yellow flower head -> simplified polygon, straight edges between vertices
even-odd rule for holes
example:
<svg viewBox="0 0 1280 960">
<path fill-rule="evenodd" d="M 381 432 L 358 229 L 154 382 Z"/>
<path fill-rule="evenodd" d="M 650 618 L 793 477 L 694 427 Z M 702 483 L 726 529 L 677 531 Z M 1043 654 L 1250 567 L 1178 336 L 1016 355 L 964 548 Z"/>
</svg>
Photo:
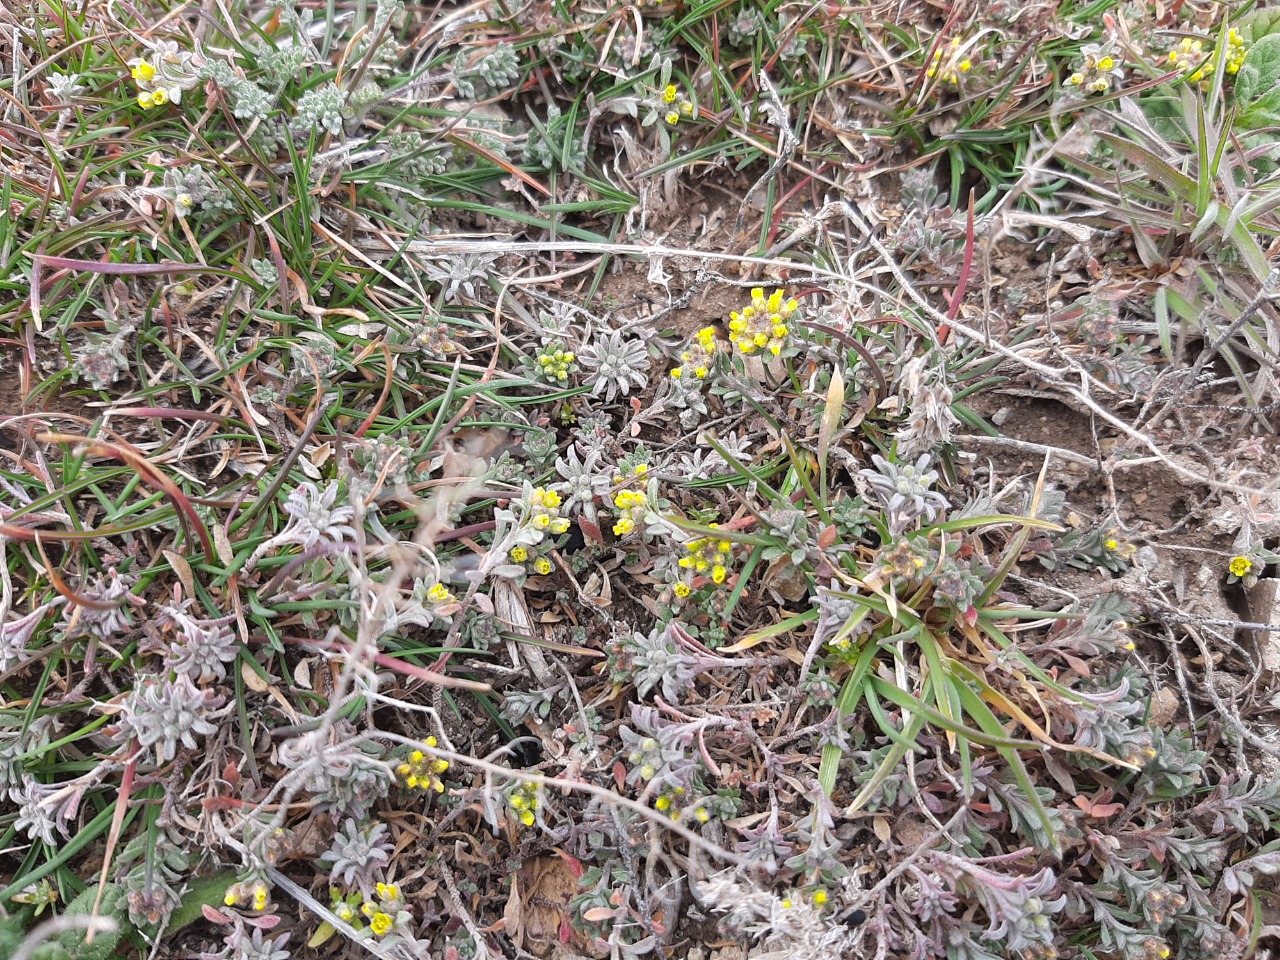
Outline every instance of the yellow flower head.
<svg viewBox="0 0 1280 960">
<path fill-rule="evenodd" d="M 148 91 L 140 91 L 136 98 L 139 105 L 145 108 L 155 107 L 156 103 L 153 93 Z"/>
<path fill-rule="evenodd" d="M 444 785 L 439 776 L 449 768 L 449 762 L 443 759 L 429 757 L 420 750 L 413 750 L 406 761 L 398 764 L 395 771 L 409 789 L 432 790 L 437 793 L 443 793 Z M 429 736 L 423 742 L 427 747 L 434 748 L 438 745 L 435 736 Z"/>
<path fill-rule="evenodd" d="M 439 605 L 453 601 L 455 597 L 443 584 L 437 583 L 430 588 L 427 593 L 427 598 L 431 603 Z"/>
<path fill-rule="evenodd" d="M 381 883 L 380 881 L 375 887 L 377 894 L 382 900 L 387 901 L 397 900 L 399 897 L 399 891 L 397 886 L 393 884 Z"/>
<path fill-rule="evenodd" d="M 510 559 L 516 563 L 524 563 L 528 558 L 528 552 L 526 548 L 522 546 L 517 546 L 512 548 L 509 554 Z"/>
<path fill-rule="evenodd" d="M 166 90 L 162 89 L 157 89 L 152 92 L 152 104 L 156 106 L 161 106 L 168 102 L 170 98 Z"/>
<path fill-rule="evenodd" d="M 1252 561 L 1244 556 L 1237 555 L 1231 558 L 1229 565 L 1230 573 L 1237 577 L 1241 578 L 1248 574 L 1254 565 Z"/>
<path fill-rule="evenodd" d="M 535 560 L 533 565 L 535 572 L 541 575 L 546 575 L 551 573 L 552 569 L 552 563 L 545 557 L 540 557 Z"/>
<path fill-rule="evenodd" d="M 730 313 L 729 333 L 730 339 L 744 355 L 752 355 L 761 350 L 766 350 L 775 356 L 779 356 L 790 328 L 789 321 L 799 308 L 799 302 L 794 299 L 787 299 L 783 290 L 778 289 L 766 298 L 763 288 L 753 288 L 751 292 L 751 303 L 741 311 Z"/>
<path fill-rule="evenodd" d="M 679 123 L 680 113 L 676 110 L 669 110 L 664 116 L 665 122 L 669 125 L 674 126 Z"/>
<path fill-rule="evenodd" d="M 382 937 L 391 930 L 394 923 L 393 917 L 383 912 L 376 912 L 370 921 L 370 926 L 376 936 Z"/>
<path fill-rule="evenodd" d="M 136 82 L 143 83 L 149 82 L 156 76 L 156 71 L 155 67 L 145 60 L 139 60 L 133 67 L 131 71 L 131 75 Z"/>
<path fill-rule="evenodd" d="M 672 84 L 666 87 L 662 94 L 662 98 L 665 103 L 672 103 L 676 101 L 678 94 L 678 89 L 676 85 Z"/>
<path fill-rule="evenodd" d="M 682 598 L 688 597 L 691 592 L 691 588 L 686 584 L 682 582 L 678 582 L 673 587 L 673 591 L 676 596 Z"/>
</svg>

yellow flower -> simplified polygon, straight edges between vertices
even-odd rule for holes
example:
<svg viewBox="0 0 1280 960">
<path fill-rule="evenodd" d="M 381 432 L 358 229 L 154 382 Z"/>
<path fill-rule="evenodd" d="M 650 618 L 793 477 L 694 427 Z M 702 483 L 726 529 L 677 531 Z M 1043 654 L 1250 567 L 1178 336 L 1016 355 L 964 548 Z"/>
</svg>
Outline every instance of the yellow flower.
<svg viewBox="0 0 1280 960">
<path fill-rule="evenodd" d="M 1231 558 L 1229 565 L 1230 573 L 1237 577 L 1241 578 L 1248 574 L 1254 565 L 1252 561 L 1246 557 L 1237 555 Z"/>
<path fill-rule="evenodd" d="M 661 811 L 667 811 L 671 806 L 671 799 L 666 796 L 659 796 L 655 802 L 655 808 Z"/>
<path fill-rule="evenodd" d="M 413 750 L 406 761 L 396 766 L 396 774 L 403 778 L 406 786 L 411 789 L 432 790 L 443 794 L 444 786 L 438 775 L 446 771 L 450 766 L 448 760 L 427 757 L 421 750 Z M 429 736 L 422 742 L 432 749 L 438 745 L 435 736 Z"/>
<path fill-rule="evenodd" d="M 778 289 L 766 298 L 763 288 L 752 288 L 751 293 L 751 304 L 739 312 L 730 313 L 729 333 L 730 339 L 744 355 L 752 355 L 761 349 L 766 349 L 775 356 L 779 356 L 789 330 L 788 322 L 800 307 L 797 299 L 787 299 L 783 290 Z"/>
<path fill-rule="evenodd" d="M 693 812 L 696 819 L 701 823 L 705 823 L 709 821 L 710 817 L 709 813 L 703 807 L 697 807 Z"/>
<path fill-rule="evenodd" d="M 566 532 L 569 528 L 571 522 L 566 518 L 557 518 L 551 522 L 550 529 L 552 533 L 559 534 Z"/>
<path fill-rule="evenodd" d="M 377 883 L 375 888 L 378 895 L 383 901 L 397 900 L 399 897 L 399 891 L 397 886 L 393 884 L 381 883 Z"/>
<path fill-rule="evenodd" d="M 1083 84 L 1085 78 L 1083 73 L 1079 72 L 1075 72 L 1069 77 L 1067 82 L 1072 85 L 1079 85 Z"/>
<path fill-rule="evenodd" d="M 372 917 L 370 925 L 375 935 L 381 937 L 390 931 L 394 923 L 393 917 L 383 912 L 378 912 Z"/>
<path fill-rule="evenodd" d="M 1105 71 L 1109 71 L 1113 69 L 1115 65 L 1115 62 L 1113 58 L 1109 56 L 1105 56 L 1098 61 L 1098 69 Z"/>
<path fill-rule="evenodd" d="M 539 557 L 533 564 L 535 572 L 541 575 L 546 575 L 552 572 L 552 563 L 545 557 Z"/>
<path fill-rule="evenodd" d="M 676 596 L 682 598 L 689 596 L 691 592 L 691 588 L 686 584 L 680 581 L 673 586 L 673 591 Z"/>
<path fill-rule="evenodd" d="M 561 505 L 562 501 L 560 496 L 554 491 L 544 491 L 542 503 L 549 509 L 556 509 Z"/>
<path fill-rule="evenodd" d="M 664 118 L 667 124 L 673 126 L 679 122 L 680 114 L 677 110 L 671 110 L 666 113 Z"/>
<path fill-rule="evenodd" d="M 509 555 L 511 560 L 517 563 L 524 563 L 528 558 L 528 552 L 526 548 L 522 546 L 516 546 L 510 551 Z"/>
<path fill-rule="evenodd" d="M 264 911 L 268 905 L 269 895 L 269 890 L 265 883 L 260 881 L 253 887 L 252 904 L 254 910 L 260 912 Z"/>
<path fill-rule="evenodd" d="M 679 111 L 683 117 L 692 117 L 694 112 L 694 104 L 686 99 L 679 104 Z"/>
<path fill-rule="evenodd" d="M 672 84 L 667 86 L 664 90 L 662 96 L 663 101 L 667 103 L 673 103 L 677 99 L 678 93 L 678 89 L 676 85 Z"/>
<path fill-rule="evenodd" d="M 156 69 L 145 60 L 140 60 L 131 70 L 132 78 L 139 82 L 143 83 L 151 81 L 156 76 Z"/>
<path fill-rule="evenodd" d="M 535 821 L 535 815 L 530 811 L 526 810 L 520 814 L 520 821 L 526 826 L 532 826 Z"/>
<path fill-rule="evenodd" d="M 634 530 L 634 522 L 628 518 L 623 518 L 616 522 L 613 527 L 613 532 L 615 536 L 623 536 L 630 533 Z"/>
<path fill-rule="evenodd" d="M 679 379 L 683 376 L 683 370 L 681 367 L 677 367 L 670 370 L 670 375 L 672 378 Z"/>
<path fill-rule="evenodd" d="M 722 565 L 715 565 L 712 569 L 712 578 L 713 582 L 720 584 L 724 582 L 727 573 L 726 568 Z"/>
<path fill-rule="evenodd" d="M 152 92 L 152 104 L 158 106 L 164 105 L 170 100 L 168 93 L 163 89 L 158 89 Z"/>
<path fill-rule="evenodd" d="M 147 91 L 140 91 L 137 95 L 137 101 L 139 105 L 145 108 L 149 108 L 156 105 L 154 94 Z"/>
<path fill-rule="evenodd" d="M 826 891 L 822 889 L 818 889 L 813 894 L 813 903 L 817 906 L 823 906 L 827 901 L 828 897 Z"/>
<path fill-rule="evenodd" d="M 427 595 L 428 600 L 434 604 L 442 604 L 450 602 L 455 599 L 453 594 L 442 584 L 437 583 L 428 590 Z"/>
</svg>

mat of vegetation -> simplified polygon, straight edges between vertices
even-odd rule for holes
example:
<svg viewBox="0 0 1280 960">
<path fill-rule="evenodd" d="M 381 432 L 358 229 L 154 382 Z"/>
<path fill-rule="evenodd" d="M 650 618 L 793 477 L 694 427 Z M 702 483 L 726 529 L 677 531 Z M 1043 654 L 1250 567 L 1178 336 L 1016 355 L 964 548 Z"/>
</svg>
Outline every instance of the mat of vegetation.
<svg viewBox="0 0 1280 960">
<path fill-rule="evenodd" d="M 1280 453 L 1274 440 L 1280 403 L 1280 9 L 1260 2 L 889 2 L 504 0 L 408 5 L 400 0 L 45 0 L 0 9 L 0 955 L 24 960 L 378 958 L 1244 958 L 1280 950 Z"/>
</svg>

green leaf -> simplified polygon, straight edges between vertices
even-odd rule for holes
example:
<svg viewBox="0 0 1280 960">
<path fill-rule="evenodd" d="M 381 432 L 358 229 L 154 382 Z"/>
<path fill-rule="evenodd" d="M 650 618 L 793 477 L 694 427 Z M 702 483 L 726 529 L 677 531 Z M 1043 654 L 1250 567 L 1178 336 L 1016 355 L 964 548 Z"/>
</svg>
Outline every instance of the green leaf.
<svg viewBox="0 0 1280 960">
<path fill-rule="evenodd" d="M 1273 33 L 1259 38 L 1249 49 L 1236 78 L 1235 92 L 1240 111 L 1236 121 L 1245 129 L 1254 129 L 1275 124 L 1280 118 L 1280 89 L 1276 86 L 1280 77 L 1280 34 Z"/>
</svg>

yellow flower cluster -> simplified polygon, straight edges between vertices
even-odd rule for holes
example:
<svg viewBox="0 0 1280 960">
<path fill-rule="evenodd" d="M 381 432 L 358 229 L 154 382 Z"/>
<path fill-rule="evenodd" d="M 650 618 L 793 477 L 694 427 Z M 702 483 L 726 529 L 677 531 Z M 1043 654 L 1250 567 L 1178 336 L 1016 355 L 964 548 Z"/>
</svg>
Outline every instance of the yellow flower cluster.
<svg viewBox="0 0 1280 960">
<path fill-rule="evenodd" d="M 521 783 L 508 794 L 508 803 L 525 826 L 532 826 L 536 818 L 535 812 L 540 806 L 537 784 Z"/>
<path fill-rule="evenodd" d="M 681 568 L 692 571 L 696 575 L 706 575 L 716 584 L 724 583 L 728 570 L 727 566 L 732 550 L 732 542 L 707 536 L 684 543 L 685 556 L 678 559 L 678 564 Z M 719 525 L 713 523 L 710 525 L 713 529 Z"/>
<path fill-rule="evenodd" d="M 690 343 L 689 348 L 680 354 L 681 364 L 670 371 L 672 377 L 678 379 L 684 377 L 687 373 L 698 379 L 703 379 L 709 374 L 719 345 L 713 327 L 705 327 L 698 331 Z"/>
<path fill-rule="evenodd" d="M 663 793 L 657 797 L 654 803 L 655 809 L 667 814 L 671 820 L 680 820 L 686 812 L 690 814 L 700 823 L 707 823 L 710 819 L 710 814 L 702 804 L 696 803 L 684 806 L 678 804 L 686 792 L 684 788 L 677 786 L 671 790 Z"/>
<path fill-rule="evenodd" d="M 224 895 L 224 904 L 229 907 L 237 906 L 244 902 L 248 901 L 255 912 L 262 912 L 266 910 L 270 899 L 270 889 L 266 882 L 260 879 L 251 882 L 247 881 L 235 883 L 228 887 Z"/>
<path fill-rule="evenodd" d="M 547 380 L 565 383 L 573 369 L 575 354 L 562 348 L 557 345 L 554 349 L 549 349 L 545 352 L 538 355 L 536 359 L 542 374 Z"/>
<path fill-rule="evenodd" d="M 1066 82 L 1070 86 L 1080 87 L 1090 93 L 1100 94 L 1108 91 L 1114 81 L 1124 78 L 1124 70 L 1110 47 L 1098 44 L 1086 44 L 1081 49 L 1083 60 L 1081 67 L 1070 75 Z"/>
<path fill-rule="evenodd" d="M 146 60 L 140 59 L 132 64 L 131 75 L 139 87 L 137 102 L 145 108 L 164 105 L 171 99 L 168 90 L 161 86 L 154 86 L 154 81 L 157 74 L 156 68 Z"/>
<path fill-rule="evenodd" d="M 824 906 L 828 901 L 828 895 L 824 888 L 817 888 L 812 894 L 811 898 L 814 905 L 818 907 Z M 803 899 L 803 891 L 797 891 L 794 898 L 790 897 L 784 898 L 781 902 L 784 909 L 789 909 L 793 907 L 797 901 Z"/>
<path fill-rule="evenodd" d="M 1132 561 L 1137 552 L 1137 547 L 1130 542 L 1117 536 L 1113 531 L 1104 541 L 1103 545 L 1108 552 L 1127 562 Z"/>
<path fill-rule="evenodd" d="M 1205 50 L 1205 40 L 1187 37 L 1182 39 L 1178 45 L 1167 54 L 1167 61 L 1170 66 L 1183 72 L 1188 81 L 1198 83 L 1206 79 L 1215 69 L 1211 49 Z M 1229 28 L 1225 56 L 1224 69 L 1228 74 L 1235 75 L 1241 69 L 1247 52 L 1247 47 L 1243 38 L 1235 28 Z"/>
<path fill-rule="evenodd" d="M 445 786 L 438 776 L 449 768 L 449 762 L 443 759 L 430 757 L 420 750 L 413 750 L 406 761 L 399 764 L 396 771 L 409 789 L 432 790 L 441 794 Z M 423 741 L 428 748 L 435 748 L 439 743 L 433 735 Z"/>
<path fill-rule="evenodd" d="M 544 576 L 550 574 L 553 568 L 551 561 L 546 556 L 534 556 L 531 568 L 538 574 Z M 524 546 L 516 546 L 509 552 L 509 557 L 514 563 L 523 564 L 529 561 L 530 553 Z"/>
<path fill-rule="evenodd" d="M 624 536 L 632 532 L 643 523 L 650 506 L 647 493 L 643 490 L 629 488 L 616 491 L 613 500 L 613 506 L 619 511 L 619 516 L 613 527 L 614 536 Z M 648 466 L 640 462 L 631 469 L 631 477 L 641 481 L 648 473 Z M 618 473 L 613 478 L 613 483 L 618 484 L 626 482 L 630 478 Z"/>
<path fill-rule="evenodd" d="M 953 38 L 948 44 L 941 46 L 933 52 L 926 73 L 928 78 L 940 77 L 943 81 L 952 85 L 958 85 L 960 75 L 967 73 L 972 69 L 972 62 L 963 50 L 959 38 Z"/>
<path fill-rule="evenodd" d="M 400 911 L 399 890 L 395 884 L 379 883 L 375 887 L 380 902 L 366 901 L 361 905 L 360 912 L 370 921 L 370 928 L 376 936 L 383 937 L 392 929 L 396 921 L 394 914 Z"/>
<path fill-rule="evenodd" d="M 1238 578 L 1242 578 L 1248 574 L 1252 569 L 1254 565 L 1250 559 L 1244 556 L 1238 555 L 1232 557 L 1229 564 L 1229 570 L 1231 574 Z"/>
<path fill-rule="evenodd" d="M 1233 75 L 1239 72 L 1244 62 L 1247 51 L 1247 47 L 1243 38 L 1235 28 L 1230 28 L 1228 34 L 1224 68 L 1227 73 Z"/>
<path fill-rule="evenodd" d="M 614 536 L 624 536 L 634 531 L 637 525 L 637 521 L 641 521 L 648 506 L 647 494 L 643 491 L 633 490 L 621 490 L 614 497 L 614 507 L 620 511 L 620 515 L 613 527 Z"/>
<path fill-rule="evenodd" d="M 435 605 L 441 605 L 453 602 L 456 599 L 453 593 L 446 588 L 443 584 L 437 583 L 428 590 L 426 595 L 428 600 Z"/>
<path fill-rule="evenodd" d="M 778 289 L 766 299 L 762 287 L 751 290 L 752 302 L 740 312 L 730 313 L 729 333 L 730 339 L 747 356 L 765 348 L 776 357 L 779 353 L 789 333 L 788 322 L 800 306 L 796 299 L 785 300 L 784 290 Z"/>
<path fill-rule="evenodd" d="M 558 515 L 563 499 L 554 491 L 539 487 L 534 489 L 529 499 L 528 523 L 537 530 L 561 535 L 569 529 L 570 521 Z"/>
<path fill-rule="evenodd" d="M 186 60 L 190 58 L 163 54 L 154 61 L 141 58 L 129 61 L 130 73 L 138 88 L 136 96 L 137 103 L 144 108 L 160 107 L 170 102 L 179 103 L 184 89 L 189 89 L 196 82 L 188 73 Z"/>
<path fill-rule="evenodd" d="M 695 109 L 693 103 L 682 95 L 675 84 L 669 84 L 662 90 L 661 95 L 663 118 L 668 126 L 676 126 L 681 118 L 691 118 L 694 114 Z"/>
</svg>

